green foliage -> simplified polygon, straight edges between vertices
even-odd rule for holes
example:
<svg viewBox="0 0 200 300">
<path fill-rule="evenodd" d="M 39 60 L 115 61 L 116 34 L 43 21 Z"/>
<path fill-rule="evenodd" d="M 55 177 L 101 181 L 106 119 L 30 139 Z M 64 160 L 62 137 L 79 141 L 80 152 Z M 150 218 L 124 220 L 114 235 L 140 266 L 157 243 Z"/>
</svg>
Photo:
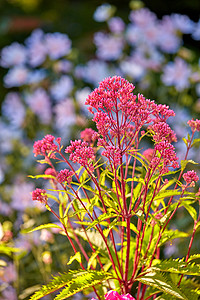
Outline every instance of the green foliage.
<svg viewBox="0 0 200 300">
<path fill-rule="evenodd" d="M 41 299 L 42 297 L 47 295 L 53 292 L 55 292 L 62 288 L 65 288 L 53 299 L 60 300 L 65 299 L 87 288 L 92 287 L 103 282 L 104 281 L 109 279 L 113 276 L 111 274 L 106 272 L 100 271 L 89 270 L 87 271 L 81 270 L 77 270 L 73 271 L 71 270 L 67 273 L 60 274 L 57 276 L 53 277 L 52 281 L 46 285 L 42 286 L 41 289 L 34 294 L 30 297 L 30 300 L 34 300 Z"/>
</svg>

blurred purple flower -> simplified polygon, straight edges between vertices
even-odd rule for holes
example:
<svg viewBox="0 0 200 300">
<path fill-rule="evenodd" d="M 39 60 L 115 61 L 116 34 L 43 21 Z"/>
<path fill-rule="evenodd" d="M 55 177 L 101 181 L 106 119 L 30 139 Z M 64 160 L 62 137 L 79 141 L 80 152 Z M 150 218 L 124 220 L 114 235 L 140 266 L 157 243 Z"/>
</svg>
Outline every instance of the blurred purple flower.
<svg viewBox="0 0 200 300">
<path fill-rule="evenodd" d="M 15 92 L 11 92 L 7 94 L 2 104 L 2 115 L 6 117 L 10 122 L 10 124 L 14 126 L 15 127 L 19 127 L 23 124 L 26 113 L 24 106 L 21 101 L 19 94 Z"/>
<path fill-rule="evenodd" d="M 69 135 L 69 127 L 75 123 L 76 119 L 74 107 L 72 99 L 69 98 L 59 103 L 54 107 L 55 119 L 55 124 L 56 128 L 66 136 L 68 133 Z"/>
<path fill-rule="evenodd" d="M 17 300 L 17 293 L 16 291 L 13 287 L 9 285 L 10 286 L 8 286 L 3 290 L 1 294 L 2 294 L 2 297 L 0 297 L 0 300 Z"/>
<path fill-rule="evenodd" d="M 176 53 L 179 48 L 181 44 L 181 40 L 177 33 L 177 30 L 170 16 L 164 16 L 158 26 L 159 26 L 158 29 L 159 34 L 158 39 L 158 45 L 163 52 L 170 53 Z"/>
<path fill-rule="evenodd" d="M 16 42 L 15 42 L 8 46 L 4 47 L 1 52 L 1 56 L 0 63 L 1 66 L 7 68 L 15 66 L 24 64 L 26 62 L 27 56 L 27 52 L 26 48 L 22 45 Z"/>
<path fill-rule="evenodd" d="M 47 33 L 45 36 L 45 44 L 47 51 L 48 54 L 52 60 L 55 60 L 68 54 L 71 50 L 71 41 L 66 34 L 58 33 L 60 32 L 57 32 L 53 33 Z"/>
<path fill-rule="evenodd" d="M 40 70 L 34 70 L 29 72 L 27 80 L 28 85 L 29 84 L 33 84 L 38 83 L 44 79 L 45 77 L 46 79 L 47 73 L 46 75 L 46 70 L 42 69 L 38 69 Z"/>
<path fill-rule="evenodd" d="M 62 100 L 67 96 L 69 95 L 72 90 L 74 85 L 72 80 L 70 76 L 64 75 L 50 88 L 51 93 L 55 100 L 56 99 L 58 101 Z"/>
<path fill-rule="evenodd" d="M 122 38 L 123 37 L 115 36 L 114 36 L 110 34 L 106 34 L 101 32 L 97 32 L 94 36 L 94 42 L 97 48 L 97 55 L 100 59 L 107 60 L 114 60 L 119 59 L 122 54 L 122 51 L 124 46 L 124 42 Z"/>
<path fill-rule="evenodd" d="M 199 20 L 195 25 L 194 30 L 192 34 L 192 38 L 195 40 L 200 40 L 200 18 Z"/>
<path fill-rule="evenodd" d="M 23 211 L 28 207 L 30 207 L 34 205 L 34 203 L 31 199 L 31 193 L 33 190 L 35 188 L 33 183 L 23 182 L 17 182 L 13 185 L 13 189 L 11 199 L 12 199 L 11 206 L 14 209 L 18 211 Z"/>
<path fill-rule="evenodd" d="M 27 82 L 29 71 L 26 67 L 22 66 L 16 66 L 10 69 L 9 69 L 8 73 L 4 76 L 4 81 L 5 87 L 7 87 L 8 88 L 21 86 L 27 83 Z"/>
<path fill-rule="evenodd" d="M 115 17 L 111 18 L 108 22 L 108 24 L 110 31 L 116 34 L 119 34 L 123 32 L 125 28 L 125 24 L 123 20 L 119 17 Z"/>
<path fill-rule="evenodd" d="M 99 82 L 109 76 L 116 74 L 118 72 L 113 68 L 114 69 L 109 69 L 108 65 L 106 62 L 97 60 L 98 59 L 95 59 L 88 61 L 87 64 L 82 66 L 80 65 L 76 67 L 75 72 L 76 76 L 84 80 L 89 83 L 93 84 L 93 85 L 97 86 Z"/>
<path fill-rule="evenodd" d="M 164 72 L 161 78 L 162 78 L 163 83 L 168 86 L 175 86 L 175 87 L 177 91 L 181 91 L 189 87 L 190 84 L 189 79 L 191 75 L 192 72 L 190 66 L 182 59 L 178 57 L 176 57 L 174 62 L 169 62 L 164 68 Z"/>
<path fill-rule="evenodd" d="M 9 283 L 14 282 L 17 278 L 17 274 L 16 269 L 13 263 L 9 262 L 6 267 L 5 266 L 0 274 L 0 282 L 4 282 Z"/>
<path fill-rule="evenodd" d="M 173 14 L 170 16 L 171 18 L 175 28 L 185 34 L 188 34 L 193 32 L 194 26 L 194 22 L 186 15 L 177 14 Z"/>
<path fill-rule="evenodd" d="M 38 117 L 39 118 L 41 123 L 44 124 L 48 124 L 51 120 L 52 115 L 50 98 L 49 97 L 45 90 L 41 88 L 38 88 L 31 94 L 26 95 L 25 99 L 27 103 L 31 109 Z"/>
<path fill-rule="evenodd" d="M 29 63 L 32 67 L 36 67 L 40 65 L 45 61 L 47 52 L 46 46 L 44 42 L 44 36 L 45 36 L 42 30 L 41 29 L 37 29 L 33 31 L 29 38 L 25 42 L 28 48 L 28 53 Z"/>
</svg>

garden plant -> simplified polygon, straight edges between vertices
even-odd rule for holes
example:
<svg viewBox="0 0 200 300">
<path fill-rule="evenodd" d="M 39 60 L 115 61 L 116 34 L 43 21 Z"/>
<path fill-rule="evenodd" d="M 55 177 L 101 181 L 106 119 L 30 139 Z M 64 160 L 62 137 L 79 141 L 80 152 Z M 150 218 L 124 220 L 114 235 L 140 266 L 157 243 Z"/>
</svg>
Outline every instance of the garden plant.
<svg viewBox="0 0 200 300">
<path fill-rule="evenodd" d="M 90 128 L 85 129 L 81 134 L 81 139 L 73 141 L 64 150 L 60 137 L 56 138 L 51 135 L 47 135 L 41 140 L 35 142 L 33 151 L 39 162 L 48 166 L 43 175 L 37 175 L 32 177 L 51 181 L 52 187 L 48 191 L 37 187 L 32 193 L 32 199 L 41 202 L 56 218 L 59 223 L 42 224 L 30 231 L 55 227 L 59 229 L 61 234 L 65 235 L 75 253 L 66 264 L 70 265 L 75 259 L 79 264 L 81 268 L 60 273 L 38 291 L 32 295 L 30 299 L 39 299 L 48 294 L 56 292 L 54 299 L 65 299 L 81 291 L 87 295 L 93 290 L 99 299 L 124 299 L 197 299 L 200 294 L 198 278 L 200 271 L 200 265 L 196 262 L 200 255 L 190 255 L 192 245 L 196 231 L 200 225 L 199 202 L 200 192 L 193 190 L 199 178 L 194 170 L 186 170 L 187 166 L 197 163 L 187 159 L 189 151 L 200 140 L 196 135 L 200 130 L 200 120 L 189 120 L 188 125 L 191 130 L 191 134 L 184 138 L 185 148 L 185 157 L 179 164 L 175 149 L 172 143 L 176 141 L 176 135 L 167 122 L 168 118 L 174 117 L 175 113 L 167 106 L 147 99 L 141 94 L 133 95 L 134 85 L 121 77 L 115 76 L 104 79 L 99 85 L 86 99 L 86 104 L 93 117 L 97 131 Z M 178 238 L 185 238 L 189 235 L 179 230 L 170 229 L 170 222 L 180 208 L 186 208 L 193 220 L 193 229 L 191 233 L 186 257 L 175 259 L 163 260 L 161 253 L 164 244 Z M 51 198 L 58 204 L 56 209 L 48 203 Z M 82 240 L 86 241 L 89 247 L 86 252 L 82 245 Z M 151 148 L 144 148 L 149 138 L 152 144 Z M 59 164 L 66 167 L 58 169 Z M 193 208 L 196 203 L 198 209 Z"/>
<path fill-rule="evenodd" d="M 4 87 L 1 101 L 0 132 L 0 300 L 28 300 L 43 284 L 48 286 L 32 297 L 48 294 L 44 299 L 64 299 L 69 296 L 74 300 L 84 300 L 93 298 L 110 299 L 171 299 L 178 297 L 182 299 L 198 299 L 200 250 L 199 211 L 199 167 L 200 155 L 198 138 L 200 103 L 200 66 L 198 42 L 200 38 L 200 20 L 176 13 L 159 17 L 140 1 L 131 1 L 124 14 L 113 5 L 106 3 L 96 8 L 93 17 L 98 29 L 93 28 L 77 43 L 63 25 L 61 30 L 42 25 L 18 40 L 17 34 L 13 42 L 1 49 L 0 56 Z M 144 98 L 141 94 L 151 99 L 156 99 L 156 104 Z M 137 97 L 132 94 L 133 86 L 134 82 Z M 31 196 L 36 186 L 40 189 L 33 193 L 33 202 Z M 58 296 L 62 287 L 64 295 Z M 51 284 L 51 273 L 55 279 Z M 67 275 L 69 268 L 73 271 Z M 80 285 L 69 285 L 75 282 Z M 78 140 L 70 144 L 70 140 Z M 40 160 L 40 165 L 34 156 Z"/>
</svg>

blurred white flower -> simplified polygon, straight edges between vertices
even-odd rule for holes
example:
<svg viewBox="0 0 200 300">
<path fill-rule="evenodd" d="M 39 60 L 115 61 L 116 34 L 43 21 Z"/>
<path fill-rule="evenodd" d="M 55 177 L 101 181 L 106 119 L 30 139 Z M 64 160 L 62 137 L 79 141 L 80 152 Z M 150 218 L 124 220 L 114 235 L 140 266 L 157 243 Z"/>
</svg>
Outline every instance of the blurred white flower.
<svg viewBox="0 0 200 300">
<path fill-rule="evenodd" d="M 75 92 L 75 98 L 79 103 L 81 107 L 82 108 L 87 110 L 87 106 L 85 104 L 86 99 L 91 92 L 91 89 L 90 88 L 86 86 L 87 87 L 82 88 L 84 89 L 78 90 Z"/>
<path fill-rule="evenodd" d="M 98 22 L 103 22 L 108 20 L 113 14 L 115 10 L 115 8 L 109 4 L 107 3 L 103 4 L 102 5 L 97 7 L 93 15 L 94 20 Z"/>
<path fill-rule="evenodd" d="M 15 66 L 24 64 L 26 62 L 27 56 L 27 52 L 26 48 L 22 45 L 16 42 L 15 42 L 8 46 L 4 47 L 1 52 L 1 56 L 0 63 L 1 66 L 7 68 Z"/>
<path fill-rule="evenodd" d="M 143 77 L 146 72 L 145 68 L 134 60 L 135 59 L 130 58 L 126 58 L 128 59 L 122 61 L 120 64 L 121 69 L 123 73 L 125 76 L 127 75 L 134 79 L 138 80 L 142 77 Z"/>
</svg>

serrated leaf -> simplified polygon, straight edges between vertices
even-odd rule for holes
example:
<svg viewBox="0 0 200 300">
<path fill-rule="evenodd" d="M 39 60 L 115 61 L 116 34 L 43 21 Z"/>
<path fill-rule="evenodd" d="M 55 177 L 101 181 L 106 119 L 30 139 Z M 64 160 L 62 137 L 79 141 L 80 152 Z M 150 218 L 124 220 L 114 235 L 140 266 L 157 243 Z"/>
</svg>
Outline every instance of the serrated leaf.
<svg viewBox="0 0 200 300">
<path fill-rule="evenodd" d="M 198 276 L 200 275 L 200 264 L 188 263 L 184 262 L 183 259 L 168 259 L 170 260 L 165 260 L 152 266 L 151 269 L 151 270 L 155 271 L 168 272 L 172 273 L 189 275 Z"/>
<path fill-rule="evenodd" d="M 49 224 L 44 224 L 36 227 L 32 229 L 28 228 L 30 229 L 25 229 L 20 232 L 23 234 L 30 233 L 38 230 L 50 228 L 60 228 L 58 229 L 63 230 L 63 228 L 58 225 L 51 223 L 47 223 Z"/>
<path fill-rule="evenodd" d="M 75 260 L 77 260 L 80 264 L 81 262 L 81 256 L 80 252 L 76 252 L 74 256 L 71 256 L 69 262 L 66 264 L 69 265 Z"/>
<path fill-rule="evenodd" d="M 157 272 L 152 270 L 140 277 L 136 279 L 144 284 L 155 287 L 156 288 L 163 292 L 171 295 L 177 298 L 185 300 L 189 300 L 188 299 L 174 283 L 164 276 L 161 272 Z"/>
<path fill-rule="evenodd" d="M 104 213 L 101 215 L 90 224 L 86 229 L 87 230 L 88 230 L 94 227 L 98 224 L 99 224 L 104 221 L 108 219 L 113 218 L 119 216 L 116 214 L 111 213 L 107 212 L 109 213 Z"/>
<path fill-rule="evenodd" d="M 87 270 L 89 271 L 81 270 L 75 270 L 73 271 L 71 270 L 67 273 L 61 273 L 57 276 L 53 276 L 53 278 L 51 282 L 50 282 L 46 285 L 42 286 L 40 290 L 34 293 L 30 298 L 30 300 L 37 300 L 53 292 L 57 291 L 62 288 L 64 288 L 62 292 L 53 299 L 60 300 L 65 299 L 85 289 L 86 288 L 91 287 L 97 284 L 102 283 L 102 281 L 109 279 L 114 276 L 109 273 L 103 271 Z"/>
</svg>

